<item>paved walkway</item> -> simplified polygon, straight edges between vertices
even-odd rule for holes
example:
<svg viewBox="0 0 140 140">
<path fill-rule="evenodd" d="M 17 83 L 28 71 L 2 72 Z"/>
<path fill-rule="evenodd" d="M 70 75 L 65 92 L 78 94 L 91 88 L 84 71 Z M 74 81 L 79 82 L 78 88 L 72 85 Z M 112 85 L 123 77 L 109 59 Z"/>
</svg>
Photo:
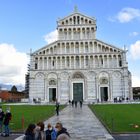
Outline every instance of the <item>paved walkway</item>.
<svg viewBox="0 0 140 140">
<path fill-rule="evenodd" d="M 67 128 L 68 132 L 70 133 L 71 139 L 72 140 L 113 140 L 113 138 L 107 131 L 103 126 L 98 120 L 92 112 L 88 107 L 87 105 L 83 105 L 82 109 L 78 106 L 77 108 L 73 108 L 70 106 L 66 107 L 63 111 L 61 111 L 59 116 L 54 116 L 45 122 L 45 123 L 47 126 L 48 122 L 52 123 L 54 126 L 58 121 L 62 122 L 63 126 Z"/>
<path fill-rule="evenodd" d="M 47 124 L 50 123 L 51 123 L 54 127 L 57 122 L 62 122 L 63 126 L 67 129 L 70 134 L 71 138 L 71 140 L 112 140 L 114 139 L 108 132 L 88 107 L 87 105 L 83 105 L 82 110 L 79 106 L 76 108 L 72 108 L 71 106 L 67 106 L 66 108 L 61 111 L 59 116 L 54 116 L 49 119 L 46 122 L 45 120 L 45 125 L 47 128 Z M 20 138 L 19 138 L 15 140 L 20 140 Z"/>
</svg>

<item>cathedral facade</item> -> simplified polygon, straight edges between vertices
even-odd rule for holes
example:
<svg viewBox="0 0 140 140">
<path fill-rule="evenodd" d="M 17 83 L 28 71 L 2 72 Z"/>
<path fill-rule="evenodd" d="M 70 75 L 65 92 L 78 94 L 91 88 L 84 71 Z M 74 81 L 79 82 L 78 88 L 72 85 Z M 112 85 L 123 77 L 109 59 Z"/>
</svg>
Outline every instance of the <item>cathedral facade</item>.
<svg viewBox="0 0 140 140">
<path fill-rule="evenodd" d="M 31 59 L 30 61 L 29 96 L 31 102 L 35 99 L 38 99 L 45 102 L 53 102 L 57 99 L 61 103 L 65 103 L 71 100 L 77 101 L 82 100 L 86 102 L 112 102 L 115 98 L 126 99 L 132 99 L 131 74 L 128 70 L 128 66 L 126 58 L 126 50 L 124 50 L 104 42 L 100 40 L 96 39 L 96 34 L 97 28 L 96 23 L 96 19 L 85 15 L 80 13 L 75 10 L 73 13 L 57 21 L 58 40 L 41 48 L 30 55 Z"/>
</svg>

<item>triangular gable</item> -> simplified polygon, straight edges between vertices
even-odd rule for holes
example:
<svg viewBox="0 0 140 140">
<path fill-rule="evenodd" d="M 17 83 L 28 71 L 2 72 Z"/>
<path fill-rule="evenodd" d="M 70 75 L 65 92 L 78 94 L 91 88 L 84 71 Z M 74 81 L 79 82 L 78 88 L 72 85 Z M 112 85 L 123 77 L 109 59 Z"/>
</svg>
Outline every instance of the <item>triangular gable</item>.
<svg viewBox="0 0 140 140">
<path fill-rule="evenodd" d="M 98 42 L 96 43 L 100 43 L 101 44 L 109 47 L 116 50 L 116 51 L 123 52 L 124 50 L 120 48 L 110 44 L 97 39 L 94 40 Z"/>
<path fill-rule="evenodd" d="M 62 19 L 58 20 L 58 23 L 61 23 L 66 20 L 70 20 L 68 19 L 75 17 L 73 16 L 77 17 L 78 16 L 88 20 L 90 20 L 95 23 L 96 23 L 96 19 L 94 17 L 90 17 L 82 14 L 78 12 L 77 12 L 70 14 L 70 15 L 65 17 Z"/>
<path fill-rule="evenodd" d="M 43 47 L 39 49 L 32 53 L 32 55 L 41 54 L 44 52 L 42 51 L 47 51 L 45 50 L 55 46 L 56 45 L 57 46 L 58 41 L 56 41 L 51 43 L 47 45 L 46 45 Z"/>
</svg>

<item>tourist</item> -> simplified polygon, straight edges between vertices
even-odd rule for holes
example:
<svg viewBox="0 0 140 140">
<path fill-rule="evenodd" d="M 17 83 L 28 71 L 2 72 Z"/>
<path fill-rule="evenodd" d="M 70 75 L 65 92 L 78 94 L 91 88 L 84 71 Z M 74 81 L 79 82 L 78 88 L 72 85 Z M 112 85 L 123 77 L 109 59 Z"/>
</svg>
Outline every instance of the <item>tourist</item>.
<svg viewBox="0 0 140 140">
<path fill-rule="evenodd" d="M 68 133 L 66 128 L 63 127 L 62 123 L 58 122 L 58 124 L 57 122 L 55 127 L 57 131 L 57 137 L 61 134 L 65 134 L 70 137 L 69 133 Z"/>
<path fill-rule="evenodd" d="M 70 138 L 67 134 L 63 133 L 64 134 L 60 134 L 57 138 L 57 140 L 70 140 Z"/>
<path fill-rule="evenodd" d="M 56 138 L 57 134 L 55 130 L 49 122 L 47 127 L 46 134 L 46 140 L 56 140 Z"/>
<path fill-rule="evenodd" d="M 4 124 L 3 122 L 4 126 L 4 131 L 5 135 L 2 134 L 3 136 L 8 137 L 10 133 L 9 124 L 10 121 L 12 117 L 12 115 L 10 111 L 10 109 L 9 107 L 6 111 L 6 113 L 4 119 Z"/>
<path fill-rule="evenodd" d="M 55 107 L 57 116 L 59 116 L 59 104 L 56 100 L 56 104 Z"/>
<path fill-rule="evenodd" d="M 1 107 L 0 110 L 0 133 L 2 134 L 3 121 L 5 115 Z"/>
<path fill-rule="evenodd" d="M 80 108 L 82 108 L 82 104 L 83 104 L 82 100 L 79 101 L 80 105 Z"/>
<path fill-rule="evenodd" d="M 35 131 L 36 125 L 34 124 L 29 124 L 27 129 L 25 133 L 24 140 L 35 140 Z"/>
<path fill-rule="evenodd" d="M 74 100 L 72 100 L 72 108 L 74 105 Z"/>
<path fill-rule="evenodd" d="M 44 127 L 44 123 L 42 122 L 38 122 L 40 123 L 37 123 L 35 130 L 35 140 L 46 140 L 45 137 Z"/>
<path fill-rule="evenodd" d="M 74 101 L 75 105 L 75 108 L 77 108 L 77 101 Z"/>
</svg>

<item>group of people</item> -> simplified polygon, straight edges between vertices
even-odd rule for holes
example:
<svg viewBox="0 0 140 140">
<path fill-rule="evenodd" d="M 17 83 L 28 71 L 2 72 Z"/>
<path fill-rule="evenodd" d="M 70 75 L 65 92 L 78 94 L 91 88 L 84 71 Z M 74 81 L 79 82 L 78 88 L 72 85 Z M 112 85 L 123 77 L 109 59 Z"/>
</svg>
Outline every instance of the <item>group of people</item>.
<svg viewBox="0 0 140 140">
<path fill-rule="evenodd" d="M 69 99 L 69 103 L 73 104 L 72 105 L 73 108 L 75 104 L 75 108 L 77 108 L 77 103 L 78 101 L 73 101 L 75 100 L 70 101 Z M 79 102 L 80 106 L 80 108 L 82 108 L 83 102 L 81 99 Z"/>
<path fill-rule="evenodd" d="M 0 107 L 0 130 L 1 136 L 8 137 L 10 133 L 9 124 L 10 121 L 12 117 L 12 115 L 10 111 L 10 108 L 7 108 L 6 112 L 4 114 L 4 110 L 3 112 L 2 107 Z M 4 132 L 3 129 L 3 125 L 4 127 Z"/>
<path fill-rule="evenodd" d="M 64 128 L 61 122 L 57 122 L 55 127 L 54 127 L 49 123 L 48 122 L 47 129 L 48 130 L 44 130 L 44 126 L 45 127 L 43 122 L 38 122 L 40 123 L 35 124 L 37 125 L 33 124 L 29 124 L 29 125 L 25 133 L 25 135 L 23 139 L 24 140 L 70 140 L 70 136 L 69 133 L 68 133 L 66 128 Z"/>
</svg>

